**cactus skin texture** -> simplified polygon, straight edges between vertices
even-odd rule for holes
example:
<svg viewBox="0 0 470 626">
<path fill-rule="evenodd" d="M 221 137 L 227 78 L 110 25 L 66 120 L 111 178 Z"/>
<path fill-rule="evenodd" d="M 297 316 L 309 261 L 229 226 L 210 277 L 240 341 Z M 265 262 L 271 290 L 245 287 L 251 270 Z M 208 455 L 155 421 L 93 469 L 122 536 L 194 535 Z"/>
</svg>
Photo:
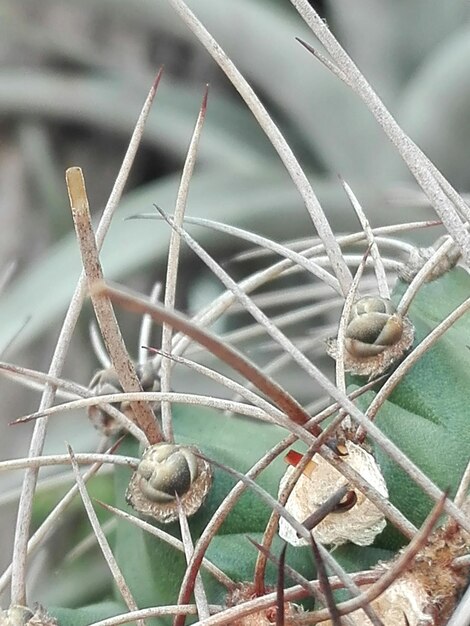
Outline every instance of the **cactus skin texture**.
<svg viewBox="0 0 470 626">
<path fill-rule="evenodd" d="M 442 489 L 450 488 L 450 492 L 453 496 L 470 457 L 470 411 L 468 399 L 470 382 L 470 313 L 465 313 L 422 357 L 398 385 L 376 415 L 376 423 L 387 436 Z M 470 276 L 463 268 L 455 268 L 436 280 L 422 286 L 412 303 L 408 314 L 416 329 L 415 345 L 419 342 L 470 295 Z M 378 445 L 373 450 L 385 476 L 392 502 L 417 526 L 421 525 L 432 506 L 432 502 L 413 481 L 384 454 Z M 376 545 L 394 549 L 404 541 L 394 529 L 388 528 L 378 539 Z M 356 400 L 361 409 L 366 410 L 374 396 L 374 392 L 368 392 Z M 393 294 L 393 300 L 398 302 L 408 286 L 399 279 Z"/>
</svg>

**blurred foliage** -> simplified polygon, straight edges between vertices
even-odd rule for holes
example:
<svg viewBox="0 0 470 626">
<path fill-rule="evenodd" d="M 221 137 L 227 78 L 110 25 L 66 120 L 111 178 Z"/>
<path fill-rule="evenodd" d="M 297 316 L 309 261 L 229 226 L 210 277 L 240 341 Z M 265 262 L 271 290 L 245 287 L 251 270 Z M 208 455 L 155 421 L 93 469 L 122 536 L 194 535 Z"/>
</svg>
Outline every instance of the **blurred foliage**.
<svg viewBox="0 0 470 626">
<path fill-rule="evenodd" d="M 146 130 L 143 149 L 131 177 L 129 188 L 147 184 L 147 194 L 130 194 L 109 238 L 103 260 L 111 277 L 152 266 L 157 274 L 163 273 L 166 231 L 155 228 L 153 242 L 145 227 L 120 226 L 121 215 L 146 211 L 154 201 L 171 211 L 180 169 L 205 83 L 211 81 L 210 103 L 188 213 L 209 215 L 280 237 L 305 232 L 305 212 L 277 158 L 240 99 L 165 0 L 85 0 L 78 5 L 68 0 L 11 0 L 2 4 L 2 68 L 0 72 L 0 111 L 4 138 L 3 158 L 11 162 L 15 175 L 8 178 L 3 196 L 5 223 L 1 262 L 17 257 L 22 271 L 0 304 L 0 347 L 13 335 L 12 319 L 33 313 L 33 318 L 19 342 L 36 338 L 65 307 L 78 272 L 76 245 L 65 231 L 71 229 L 61 171 L 71 163 L 84 167 L 93 206 L 98 210 L 107 196 L 137 113 L 158 66 L 165 64 L 165 76 Z M 261 0 L 201 0 L 189 3 L 260 94 L 320 191 L 320 198 L 335 228 L 348 229 L 356 223 L 334 178 L 338 171 L 353 185 L 373 224 L 402 220 L 406 209 L 390 209 L 385 198 L 394 184 L 409 181 L 409 175 L 369 113 L 353 94 L 294 41 L 295 36 L 313 39 L 287 0 L 275 3 Z M 418 0 L 394 3 L 359 0 L 352 5 L 332 0 L 323 6 L 325 17 L 408 131 L 462 191 L 467 187 L 466 148 L 470 114 L 466 47 L 470 41 L 468 2 L 457 0 L 447 3 Z M 279 182 L 277 192 L 289 197 L 272 206 L 271 182 L 262 183 L 263 177 Z M 51 297 L 40 299 L 41 279 L 57 286 Z M 232 194 L 252 185 L 259 173 L 257 195 Z M 200 237 L 215 249 L 218 240 L 203 232 Z M 127 233 L 125 260 L 120 245 L 123 230 Z M 260 212 L 259 198 L 266 196 L 265 215 Z M 33 279 L 30 262 L 38 258 Z M 33 247 L 29 244 L 32 232 L 36 233 Z M 199 179 L 204 191 L 198 196 Z"/>
</svg>

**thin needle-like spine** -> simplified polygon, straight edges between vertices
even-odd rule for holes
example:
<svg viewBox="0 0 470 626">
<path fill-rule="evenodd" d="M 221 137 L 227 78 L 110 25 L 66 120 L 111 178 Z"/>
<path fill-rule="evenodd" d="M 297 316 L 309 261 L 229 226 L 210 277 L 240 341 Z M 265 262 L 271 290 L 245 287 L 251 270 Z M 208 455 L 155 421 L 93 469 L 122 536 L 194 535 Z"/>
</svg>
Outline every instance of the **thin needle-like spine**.
<svg viewBox="0 0 470 626">
<path fill-rule="evenodd" d="M 286 416 L 273 405 L 257 394 L 249 390 L 243 385 L 212 369 L 198 363 L 182 357 L 166 354 L 165 356 L 177 363 L 182 364 L 188 367 L 192 370 L 207 377 L 233 392 L 248 402 L 264 411 L 268 414 L 272 413 L 281 419 Z M 155 350 L 156 353 L 163 353 L 159 350 Z"/>
<path fill-rule="evenodd" d="M 402 232 L 442 225 L 441 220 L 429 220 L 423 221 L 394 224 L 387 226 L 373 228 L 372 231 L 377 240 L 381 242 L 385 245 L 389 245 L 400 250 L 409 252 L 415 247 L 413 244 L 383 235 L 389 235 Z M 307 246 L 320 246 L 322 250 L 325 247 L 319 241 L 319 237 L 304 237 L 282 242 L 284 247 L 293 251 L 298 251 L 303 249 Z M 230 263 L 237 263 L 269 256 L 271 248 L 261 249 L 257 248 L 251 249 L 241 252 L 230 258 Z M 347 245 L 351 245 L 361 243 L 366 240 L 364 231 L 338 236 L 336 241 L 343 247 Z M 211 220 L 203 220 L 203 218 L 196 218 L 187 216 L 184 221 L 199 221 L 203 226 L 203 221 L 212 222 L 215 228 L 222 228 L 227 225 Z M 155 218 L 154 213 L 146 213 L 136 216 L 136 218 L 145 219 Z M 245 233 L 244 237 L 250 241 L 253 234 L 249 231 L 245 231 L 238 229 Z M 234 228 L 232 225 L 228 228 Z"/>
<path fill-rule="evenodd" d="M 78 492 L 78 488 L 76 482 L 52 510 L 30 538 L 27 545 L 27 553 L 30 557 L 49 534 L 51 530 L 75 497 Z M 11 563 L 0 577 L 0 593 L 2 593 L 11 580 L 12 570 L 12 565 Z M 85 483 L 102 467 L 102 463 L 99 462 L 92 465 L 83 475 L 83 480 Z M 106 443 L 103 437 L 97 449 L 98 454 L 106 450 Z M 110 447 L 107 451 L 110 455 L 118 446 L 120 442 L 120 441 Z"/>
<path fill-rule="evenodd" d="M 363 257 L 362 261 L 357 270 L 345 299 L 340 319 L 337 336 L 337 350 L 335 370 L 336 378 L 336 384 L 339 390 L 346 394 L 345 368 L 344 363 L 344 358 L 346 331 L 348 323 L 351 317 L 351 313 L 353 305 L 356 299 L 359 286 L 370 250 L 370 245 Z M 344 424 L 345 429 L 350 426 L 349 417 Z"/>
<path fill-rule="evenodd" d="M 324 374 L 305 357 L 279 329 L 275 327 L 267 317 L 240 288 L 238 284 L 212 259 L 209 254 L 182 229 L 176 226 L 170 219 L 165 216 L 171 225 L 178 230 L 187 243 L 198 255 L 221 281 L 224 285 L 228 287 L 259 323 L 263 324 L 269 334 L 288 352 L 294 356 L 296 362 L 316 379 L 334 398 L 339 400 L 348 414 L 367 430 L 370 435 L 387 453 L 394 460 L 406 471 L 412 479 L 437 501 L 442 497 L 442 491 L 391 441 L 360 411 L 349 400 L 345 394 L 331 383 Z M 466 528 L 470 528 L 470 522 L 463 516 L 461 511 L 448 499 L 445 505 L 446 510 L 460 523 Z M 379 498 L 380 502 L 379 509 L 387 505 L 383 498 Z M 368 496 L 374 503 L 372 491 Z"/>
<path fill-rule="evenodd" d="M 317 570 L 317 574 L 321 588 L 325 597 L 326 607 L 329 609 L 332 626 L 342 626 L 341 618 L 336 605 L 326 569 L 315 539 L 311 535 L 311 544 Z"/>
<path fill-rule="evenodd" d="M 9 282 L 14 274 L 17 268 L 17 262 L 13 260 L 8 263 L 0 272 L 0 293 L 2 293 L 6 286 Z"/>
<path fill-rule="evenodd" d="M 271 316 L 271 320 L 280 328 L 304 321 L 309 319 L 311 326 L 314 326 L 314 318 L 323 314 L 327 313 L 336 308 L 344 302 L 344 298 L 332 298 L 326 301 L 315 304 L 310 303 L 304 307 L 294 308 L 286 313 Z M 264 328 L 258 324 L 254 323 L 233 331 L 226 332 L 221 336 L 223 340 L 233 343 L 245 341 L 256 338 L 260 335 L 266 334 Z M 324 339 L 324 327 L 316 333 Z"/>
<path fill-rule="evenodd" d="M 336 39 L 325 22 L 306 0 L 291 0 L 292 4 L 328 52 L 333 63 L 346 77 L 347 83 L 361 98 L 397 149 L 402 158 L 426 195 L 451 236 L 459 246 L 467 263 L 470 263 L 470 237 L 466 230 L 465 225 L 455 208 L 454 203 L 444 191 L 440 182 L 436 179 L 435 170 L 429 165 L 430 161 L 404 132 L 393 117 L 352 60 Z M 464 211 L 466 219 L 470 219 L 470 211 L 463 201 L 458 208 Z M 310 49 L 307 43 L 306 48 Z"/>
<path fill-rule="evenodd" d="M 99 332 L 96 322 L 94 320 L 90 322 L 89 329 L 90 341 L 94 352 L 102 368 L 106 369 L 111 366 L 111 361 L 105 348 L 103 343 L 102 338 Z"/>
<path fill-rule="evenodd" d="M 178 550 L 184 553 L 184 547 L 183 542 L 176 538 L 172 535 L 149 523 L 124 511 L 106 503 L 96 500 L 97 503 L 113 514 L 130 523 L 148 533 L 153 535 Z M 227 588 L 227 590 L 234 590 L 236 586 L 235 582 L 209 560 L 205 558 L 202 561 L 201 566 L 213 575 L 215 579 Z"/>
<path fill-rule="evenodd" d="M 284 544 L 281 551 L 279 559 L 278 570 L 277 585 L 276 583 L 277 599 L 276 626 L 285 626 L 285 602 L 284 598 L 285 576 L 285 560 L 286 554 L 287 544 Z"/>
<path fill-rule="evenodd" d="M 201 620 L 209 617 L 210 613 L 207 599 L 200 572 L 197 572 L 194 583 L 194 592 L 195 600 L 198 612 L 198 618 Z M 183 545 L 187 563 L 189 564 L 190 561 L 194 552 L 194 548 L 187 518 L 182 509 L 179 499 L 177 497 L 178 504 L 179 520 Z"/>
<path fill-rule="evenodd" d="M 461 479 L 454 499 L 454 503 L 459 507 L 462 507 L 468 495 L 470 487 L 470 461 L 469 461 Z"/>
<path fill-rule="evenodd" d="M 312 530 L 330 514 L 334 511 L 348 493 L 348 485 L 345 484 L 335 492 L 317 509 L 302 522 L 305 527 L 309 530 Z"/>
<path fill-rule="evenodd" d="M 141 314 L 148 311 L 156 322 L 170 321 L 178 331 L 182 331 L 236 369 L 254 383 L 286 412 L 292 418 L 286 427 L 309 445 L 315 444 L 315 438 L 311 434 L 319 431 L 312 422 L 309 426 L 310 433 L 299 425 L 311 420 L 300 406 L 302 418 L 299 422 L 298 411 L 299 405 L 282 391 L 283 407 L 280 403 L 276 385 L 273 392 L 272 381 L 268 381 L 257 368 L 255 377 L 252 376 L 253 366 L 240 357 L 239 353 L 222 344 L 211 334 L 195 325 L 180 314 L 163 308 L 127 291 L 116 289 L 102 283 L 94 288 L 106 292 L 113 300 L 123 305 L 129 310 Z M 302 364 L 310 374 L 318 380 L 321 384 L 359 424 L 365 425 L 369 433 L 390 456 L 405 469 L 412 479 L 422 486 L 430 496 L 439 499 L 442 494 L 441 490 L 426 476 L 391 442 L 386 438 L 376 426 L 367 419 L 347 397 L 340 393 L 337 389 L 317 368 L 300 353 Z M 320 453 L 384 513 L 407 536 L 413 536 L 416 531 L 415 527 L 357 473 L 348 465 L 340 462 L 333 451 L 324 446 Z M 470 526 L 461 513 L 452 503 L 446 502 L 446 510 L 451 510 L 465 528 Z"/>
<path fill-rule="evenodd" d="M 233 236 L 243 240 L 248 241 L 285 258 L 292 262 L 296 266 L 303 269 L 319 279 L 325 284 L 328 285 L 340 295 L 344 295 L 339 281 L 327 271 L 310 258 L 316 253 L 325 252 L 325 246 L 320 243 L 299 253 L 278 242 L 272 240 L 266 237 L 231 225 L 204 218 L 186 216 L 184 220 L 185 224 L 194 224 Z M 158 219 L 163 216 L 155 214 L 140 216 L 146 219 Z"/>
<path fill-rule="evenodd" d="M 56 489 L 61 490 L 69 485 L 69 483 L 73 481 L 73 479 L 67 469 L 62 470 L 64 471 L 55 472 L 50 476 L 38 480 L 36 491 L 38 495 L 50 493 Z M 3 491 L 0 496 L 0 508 L 10 505 L 18 501 L 20 494 L 20 485 Z M 101 470 L 101 474 L 104 475 L 112 473 L 112 465 L 104 465 Z"/>
<path fill-rule="evenodd" d="M 27 603 L 26 585 L 27 547 L 32 511 L 32 505 L 37 477 L 37 468 L 32 468 L 25 472 L 17 515 L 12 561 L 11 604 L 25 606 Z M 128 147 L 99 224 L 96 234 L 97 245 L 100 250 L 110 225 L 115 210 L 119 203 L 140 143 L 162 73 L 160 69 L 153 83 L 142 108 Z M 59 376 L 61 372 L 74 329 L 85 297 L 86 275 L 82 272 L 65 317 L 49 368 L 49 374 Z M 47 420 L 41 420 L 35 426 L 31 441 L 29 453 L 32 456 L 40 455 L 43 448 L 47 425 Z M 40 404 L 40 410 L 49 407 L 54 400 L 55 390 L 53 386 L 48 385 L 44 391 Z"/>
<path fill-rule="evenodd" d="M 119 591 L 124 601 L 130 610 L 137 610 L 138 607 L 121 571 L 114 556 L 104 533 L 101 528 L 98 518 L 94 509 L 85 484 L 79 470 L 74 453 L 70 445 L 67 445 L 67 447 L 79 492 L 91 525 L 96 537 L 104 557 Z M 145 622 L 142 619 L 137 622 L 140 626 L 145 626 Z"/>
<path fill-rule="evenodd" d="M 185 403 L 189 405 L 197 405 L 206 406 L 221 410 L 226 410 L 255 418 L 266 422 L 275 423 L 289 429 L 292 422 L 282 412 L 276 411 L 275 415 L 270 411 L 266 411 L 246 403 L 241 403 L 212 396 L 180 392 L 128 392 L 126 393 L 117 393 L 74 400 L 63 404 L 54 406 L 37 413 L 22 417 L 9 423 L 12 425 L 19 425 L 45 417 L 59 414 L 65 411 L 69 413 L 76 409 L 81 409 L 99 405 L 103 402 L 108 403 L 145 401 L 150 402 L 160 402 L 165 401 L 170 402 Z M 317 428 L 314 423 L 311 428 Z"/>
<path fill-rule="evenodd" d="M 369 222 L 361 205 L 348 183 L 341 179 L 343 187 L 354 209 L 364 231 L 370 250 L 370 255 L 373 261 L 374 269 L 377 281 L 379 295 L 383 298 L 390 299 L 390 292 L 383 262 L 376 242 L 375 237 Z"/>
<path fill-rule="evenodd" d="M 0 371 L 8 375 L 12 375 L 16 380 L 20 380 L 24 384 L 29 384 L 33 381 L 37 381 L 41 383 L 41 390 L 47 385 L 53 385 L 57 390 L 61 390 L 68 400 L 71 395 L 73 401 L 76 395 L 81 398 L 90 398 L 95 397 L 88 388 L 81 386 L 76 383 L 27 368 L 22 367 L 0 362 Z M 148 439 L 143 431 L 123 413 L 113 406 L 104 402 L 97 405 L 109 415 L 118 423 L 131 434 L 146 448 L 149 444 Z M 36 418 L 45 417 L 49 409 L 45 409 L 46 412 L 40 411 Z"/>
<path fill-rule="evenodd" d="M 271 142 L 300 193 L 317 232 L 324 243 L 334 272 L 340 283 L 345 295 L 352 279 L 349 269 L 342 256 L 341 250 L 313 189 L 289 145 L 275 124 L 249 84 L 227 55 L 183 0 L 168 0 L 188 27 L 206 48 L 209 53 L 219 65 L 245 101 L 248 107 Z"/>
<path fill-rule="evenodd" d="M 240 282 L 239 286 L 245 293 L 249 293 L 275 279 L 288 273 L 294 266 L 290 260 L 286 259 L 278 262 L 263 270 L 258 271 Z M 193 321 L 202 326 L 206 326 L 212 323 L 237 302 L 235 294 L 228 289 L 212 303 L 194 316 Z M 192 342 L 191 338 L 180 333 L 174 337 L 172 354 L 182 354 Z M 364 232 L 338 238 L 339 242 L 344 245 L 360 241 L 364 239 Z M 310 256 L 325 249 L 323 244 L 318 244 L 302 251 L 301 255 Z M 403 225 L 374 229 L 374 233 L 385 232 L 399 232 L 404 230 Z M 429 222 L 419 222 L 413 224 L 417 227 L 434 226 L 441 223 L 434 220 Z M 216 222 L 213 226 L 221 230 L 225 227 Z M 196 223 L 196 217 L 190 219 Z M 202 225 L 202 220 L 198 220 Z"/>
<path fill-rule="evenodd" d="M 4 362 L 0 362 L 0 374 L 4 375 L 12 379 L 22 383 L 25 381 L 35 381 L 43 387 L 47 384 L 53 385 L 59 389 L 66 391 L 68 395 L 78 397 L 86 397 L 92 395 L 87 388 L 74 382 L 70 381 L 35 370 L 28 368 Z"/>
<path fill-rule="evenodd" d="M 446 255 L 451 249 L 454 244 L 453 240 L 449 239 L 448 241 L 444 242 L 428 260 L 424 264 L 413 279 L 406 290 L 398 305 L 397 310 L 401 315 L 405 315 L 409 308 L 413 299 L 425 281 L 427 277 Z"/>
<path fill-rule="evenodd" d="M 53 455 L 43 455 L 36 457 L 30 457 L 1 461 L 0 464 L 0 472 L 18 470 L 33 467 L 44 467 L 60 465 L 70 465 L 70 458 L 64 454 L 55 454 Z M 107 463 L 124 466 L 135 470 L 140 460 L 134 457 L 129 457 L 112 454 L 95 453 L 91 452 L 89 453 L 76 453 L 75 458 L 76 464 L 82 464 Z"/>
<path fill-rule="evenodd" d="M 303 587 L 306 591 L 308 596 L 312 596 L 317 600 L 321 602 L 323 601 L 323 595 L 319 590 L 318 585 L 315 584 L 309 581 L 300 574 L 294 569 L 288 565 L 284 564 L 285 573 L 295 582 Z M 274 556 L 271 551 L 267 549 L 262 545 L 247 535 L 247 540 L 256 547 L 256 548 L 263 556 L 266 560 L 271 562 L 277 566 L 279 566 L 279 559 Z M 255 595 L 260 597 L 266 593 L 260 593 L 255 589 Z"/>
<path fill-rule="evenodd" d="M 369 406 L 366 413 L 370 420 L 374 419 L 379 409 L 402 379 L 405 374 L 411 369 L 427 350 L 431 348 L 443 334 L 465 314 L 470 310 L 470 298 L 468 298 L 432 330 L 421 342 L 402 362 L 388 379 L 378 392 Z"/>
<path fill-rule="evenodd" d="M 207 109 L 208 87 L 207 85 L 200 110 L 189 146 L 182 173 L 176 201 L 174 217 L 175 223 L 181 226 L 183 224 L 190 184 L 194 170 L 199 143 Z M 171 308 L 175 306 L 180 246 L 180 237 L 177 231 L 172 230 L 169 244 L 164 303 L 165 307 Z M 165 441 L 174 442 L 171 405 L 166 402 L 162 402 L 161 409 L 162 428 Z M 164 357 L 161 364 L 160 374 L 162 391 L 169 391 L 171 387 L 171 379 L 172 361 Z M 164 323 L 162 330 L 162 336 L 161 347 L 163 352 L 171 352 L 173 328 L 169 325 Z"/>
<path fill-rule="evenodd" d="M 0 359 L 7 353 L 10 348 L 15 342 L 18 336 L 22 333 L 23 330 L 27 325 L 32 316 L 28 316 L 22 320 L 13 333 L 6 341 L 4 345 L 0 347 Z"/>
</svg>

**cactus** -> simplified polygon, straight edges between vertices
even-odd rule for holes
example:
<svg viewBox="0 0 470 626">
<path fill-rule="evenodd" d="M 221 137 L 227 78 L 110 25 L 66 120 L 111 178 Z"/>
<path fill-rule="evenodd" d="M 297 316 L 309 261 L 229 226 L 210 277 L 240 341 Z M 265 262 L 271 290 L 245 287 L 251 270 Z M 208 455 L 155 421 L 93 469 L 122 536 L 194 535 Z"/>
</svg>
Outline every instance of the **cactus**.
<svg viewBox="0 0 470 626">
<path fill-rule="evenodd" d="M 144 104 L 99 225 L 93 229 L 84 174 L 79 166 L 67 169 L 66 182 L 82 273 L 62 326 L 48 374 L 3 362 L 1 372 L 43 391 L 39 409 L 13 421 L 15 429 L 34 421 L 29 456 L 0 462 L 1 470 L 24 468 L 11 567 L 0 577 L 2 591 L 11 583 L 11 596 L 0 615 L 0 625 L 53 624 L 68 626 L 127 623 L 182 624 L 364 624 L 458 626 L 466 623 L 470 535 L 468 490 L 470 439 L 467 425 L 470 352 L 469 210 L 463 198 L 399 126 L 323 21 L 305 0 L 290 0 L 325 51 L 321 53 L 302 37 L 305 58 L 322 64 L 362 100 L 363 111 L 374 115 L 439 219 L 372 228 L 351 185 L 342 180 L 341 190 L 361 225 L 357 232 L 336 233 L 292 149 L 247 81 L 183 0 L 168 0 L 181 21 L 200 40 L 236 88 L 281 159 L 318 235 L 298 243 L 254 232 L 257 216 L 248 216 L 248 228 L 191 216 L 191 186 L 206 182 L 194 172 L 212 102 L 206 87 L 181 174 L 174 212 L 171 216 L 156 196 L 152 213 L 145 204 L 121 232 L 169 233 L 163 302 L 156 286 L 151 297 L 110 281 L 100 250 L 128 179 L 162 75 L 159 71 Z M 59 525 L 61 515 L 78 493 L 83 547 L 93 538 L 93 558 L 57 559 L 61 577 L 86 584 L 101 555 L 106 564 L 106 583 L 96 592 L 86 591 L 77 603 L 34 605 L 27 577 L 29 557 Z M 65 357 L 84 303 L 90 301 L 104 345 L 93 330 L 93 341 L 103 369 L 89 376 L 89 387 L 60 377 Z M 190 315 L 178 312 L 176 296 L 184 271 L 181 249 L 185 245 L 225 289 Z M 43 453 L 48 424 L 56 420 L 85 420 L 86 413 L 102 436 L 96 452 L 79 452 L 72 437 L 64 452 Z M 39 467 L 71 465 L 74 486 L 44 514 L 33 508 L 45 505 L 41 494 L 35 499 Z M 214 232 L 251 244 L 256 249 L 234 257 L 228 266 L 218 261 L 209 244 Z M 398 232 L 443 224 L 446 233 L 431 247 L 421 248 L 396 238 Z M 338 163 L 348 177 L 357 178 L 357 164 L 327 147 L 334 131 L 317 128 L 324 163 Z M 116 320 L 124 310 L 141 326 L 137 359 L 126 350 L 127 337 Z M 176 391 L 174 369 L 188 370 L 192 390 Z M 248 259 L 251 271 L 235 280 L 233 268 Z M 269 317 L 269 297 L 288 313 Z M 249 313 L 255 323 L 234 322 L 230 315 Z M 346 19 L 348 11 L 332 1 L 331 12 Z M 162 327 L 161 342 L 153 342 L 151 324 Z M 191 223 L 206 230 L 198 239 L 188 232 Z M 123 244 L 110 235 L 116 256 L 123 255 Z M 305 271 L 300 293 L 291 276 Z M 40 523 L 30 539 L 31 519 L 36 513 Z M 300 338 L 284 329 L 298 321 Z M 334 327 L 322 328 L 325 313 L 334 319 Z M 98 498 L 91 494 L 105 468 Z M 286 366 L 290 375 L 285 384 L 277 374 Z M 79 409 L 80 417 L 66 417 L 69 411 Z M 296 308 L 298 300 L 308 302 L 306 309 Z M 250 338 L 249 350 L 237 347 Z M 266 364 L 266 350 L 276 356 Z M 342 91 L 338 102 L 350 103 Z M 413 112 L 411 93 L 408 114 Z"/>
</svg>

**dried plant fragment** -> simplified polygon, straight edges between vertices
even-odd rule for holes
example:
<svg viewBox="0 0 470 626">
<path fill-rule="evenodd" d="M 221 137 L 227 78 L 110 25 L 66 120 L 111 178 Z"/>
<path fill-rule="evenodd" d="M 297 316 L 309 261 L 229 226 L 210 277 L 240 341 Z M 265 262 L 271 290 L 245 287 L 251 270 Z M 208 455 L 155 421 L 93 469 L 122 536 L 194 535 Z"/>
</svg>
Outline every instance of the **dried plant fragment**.
<svg viewBox="0 0 470 626">
<path fill-rule="evenodd" d="M 371 379 L 378 377 L 400 361 L 411 347 L 414 339 L 414 327 L 409 319 L 397 313 L 394 305 L 390 300 L 376 296 L 367 296 L 360 299 L 353 305 L 350 318 L 347 325 L 344 344 L 344 360 L 345 370 L 361 376 L 367 376 Z M 327 344 L 327 353 L 337 360 L 338 354 L 338 344 L 336 339 L 328 339 Z"/>
<path fill-rule="evenodd" d="M 127 501 L 138 511 L 163 523 L 169 523 L 178 520 L 178 505 L 176 496 L 178 495 L 183 513 L 188 517 L 197 512 L 202 505 L 208 493 L 212 483 L 212 473 L 210 465 L 199 456 L 200 452 L 196 447 L 165 443 L 158 443 L 146 449 L 139 465 L 132 477 L 126 495 Z"/>
<path fill-rule="evenodd" d="M 384 528 L 386 523 L 382 512 L 359 491 L 351 487 L 350 492 L 354 492 L 356 499 L 352 506 L 339 507 L 337 511 L 329 514 L 313 528 L 312 533 L 315 540 L 323 544 L 340 545 L 348 541 L 360 545 L 370 545 L 374 539 Z M 317 466 L 309 475 L 301 474 L 286 504 L 286 509 L 300 522 L 304 522 L 330 498 L 333 494 L 345 486 L 345 478 L 341 473 L 317 454 L 314 461 Z M 350 465 L 382 495 L 387 499 L 388 493 L 384 479 L 374 458 L 361 447 L 347 440 L 345 445 L 348 455 L 342 461 Z M 308 545 L 308 541 L 300 537 L 289 523 L 281 518 L 279 525 L 279 535 L 290 544 L 296 546 Z M 283 490 L 295 468 L 289 466 L 280 482 L 279 493 Z M 347 498 L 351 500 L 349 492 Z"/>
<path fill-rule="evenodd" d="M 411 283 L 412 281 L 425 264 L 436 252 L 444 242 L 448 240 L 448 236 L 443 236 L 436 241 L 432 246 L 428 247 L 413 248 L 406 263 L 400 266 L 397 272 L 399 277 L 407 283 Z M 461 252 L 457 245 L 453 244 L 444 256 L 443 255 L 425 278 L 425 282 L 430 282 L 438 278 L 454 268 L 461 256 Z"/>
<path fill-rule="evenodd" d="M 57 620 L 49 615 L 42 605 L 36 604 L 33 611 L 26 607 L 18 605 L 11 606 L 8 610 L 0 611 L 0 626 L 58 626 Z"/>
<path fill-rule="evenodd" d="M 104 395 L 124 392 L 114 368 L 110 367 L 96 372 L 89 384 L 89 390 L 95 395 Z M 100 408 L 100 406 L 95 405 L 88 408 L 88 417 L 97 429 L 107 436 L 113 436 L 121 434 L 122 430 L 122 425 Z M 141 363 L 137 363 L 135 366 L 136 373 L 142 387 L 143 391 L 155 392 L 160 391 L 160 382 L 151 361 Z M 132 420 L 135 418 L 129 402 L 123 402 L 116 405 L 116 408 L 125 414 Z M 155 410 L 156 403 L 150 407 Z"/>
<path fill-rule="evenodd" d="M 276 619 L 277 607 L 271 607 L 246 616 L 232 622 L 232 626 L 271 626 L 276 623 Z M 256 595 L 253 583 L 241 583 L 228 597 L 226 602 L 227 607 L 231 607 L 240 605 L 247 601 L 254 599 Z M 303 612 L 302 607 L 289 602 L 284 602 L 284 616 L 286 624 L 295 623 L 295 617 Z M 266 589 L 267 594 L 274 591 L 273 587 Z"/>
<path fill-rule="evenodd" d="M 411 567 L 396 579 L 371 605 L 383 622 L 384 626 L 445 626 L 453 612 L 460 595 L 468 583 L 470 567 L 457 567 L 453 565 L 454 560 L 468 552 L 470 545 L 470 535 L 459 528 L 455 522 L 451 521 L 432 534 L 424 548 L 418 552 Z M 348 615 L 354 626 L 368 626 L 369 622 L 361 609 Z M 392 561 L 380 564 L 377 569 L 385 572 L 391 568 L 406 548 L 404 548 Z M 330 625 L 331 621 L 320 622 L 325 626 Z M 370 586 L 365 586 L 361 589 L 366 590 Z"/>
<path fill-rule="evenodd" d="M 372 602 L 371 606 L 382 621 L 385 626 L 432 626 L 436 623 L 422 611 L 426 604 L 427 598 L 424 590 L 408 573 L 394 583 L 378 598 Z M 370 622 L 363 610 L 357 610 L 348 615 L 351 626 L 370 626 Z M 318 623 L 322 626 L 332 626 L 332 622 L 329 620 Z M 365 585 L 364 590 L 369 587 Z"/>
</svg>

